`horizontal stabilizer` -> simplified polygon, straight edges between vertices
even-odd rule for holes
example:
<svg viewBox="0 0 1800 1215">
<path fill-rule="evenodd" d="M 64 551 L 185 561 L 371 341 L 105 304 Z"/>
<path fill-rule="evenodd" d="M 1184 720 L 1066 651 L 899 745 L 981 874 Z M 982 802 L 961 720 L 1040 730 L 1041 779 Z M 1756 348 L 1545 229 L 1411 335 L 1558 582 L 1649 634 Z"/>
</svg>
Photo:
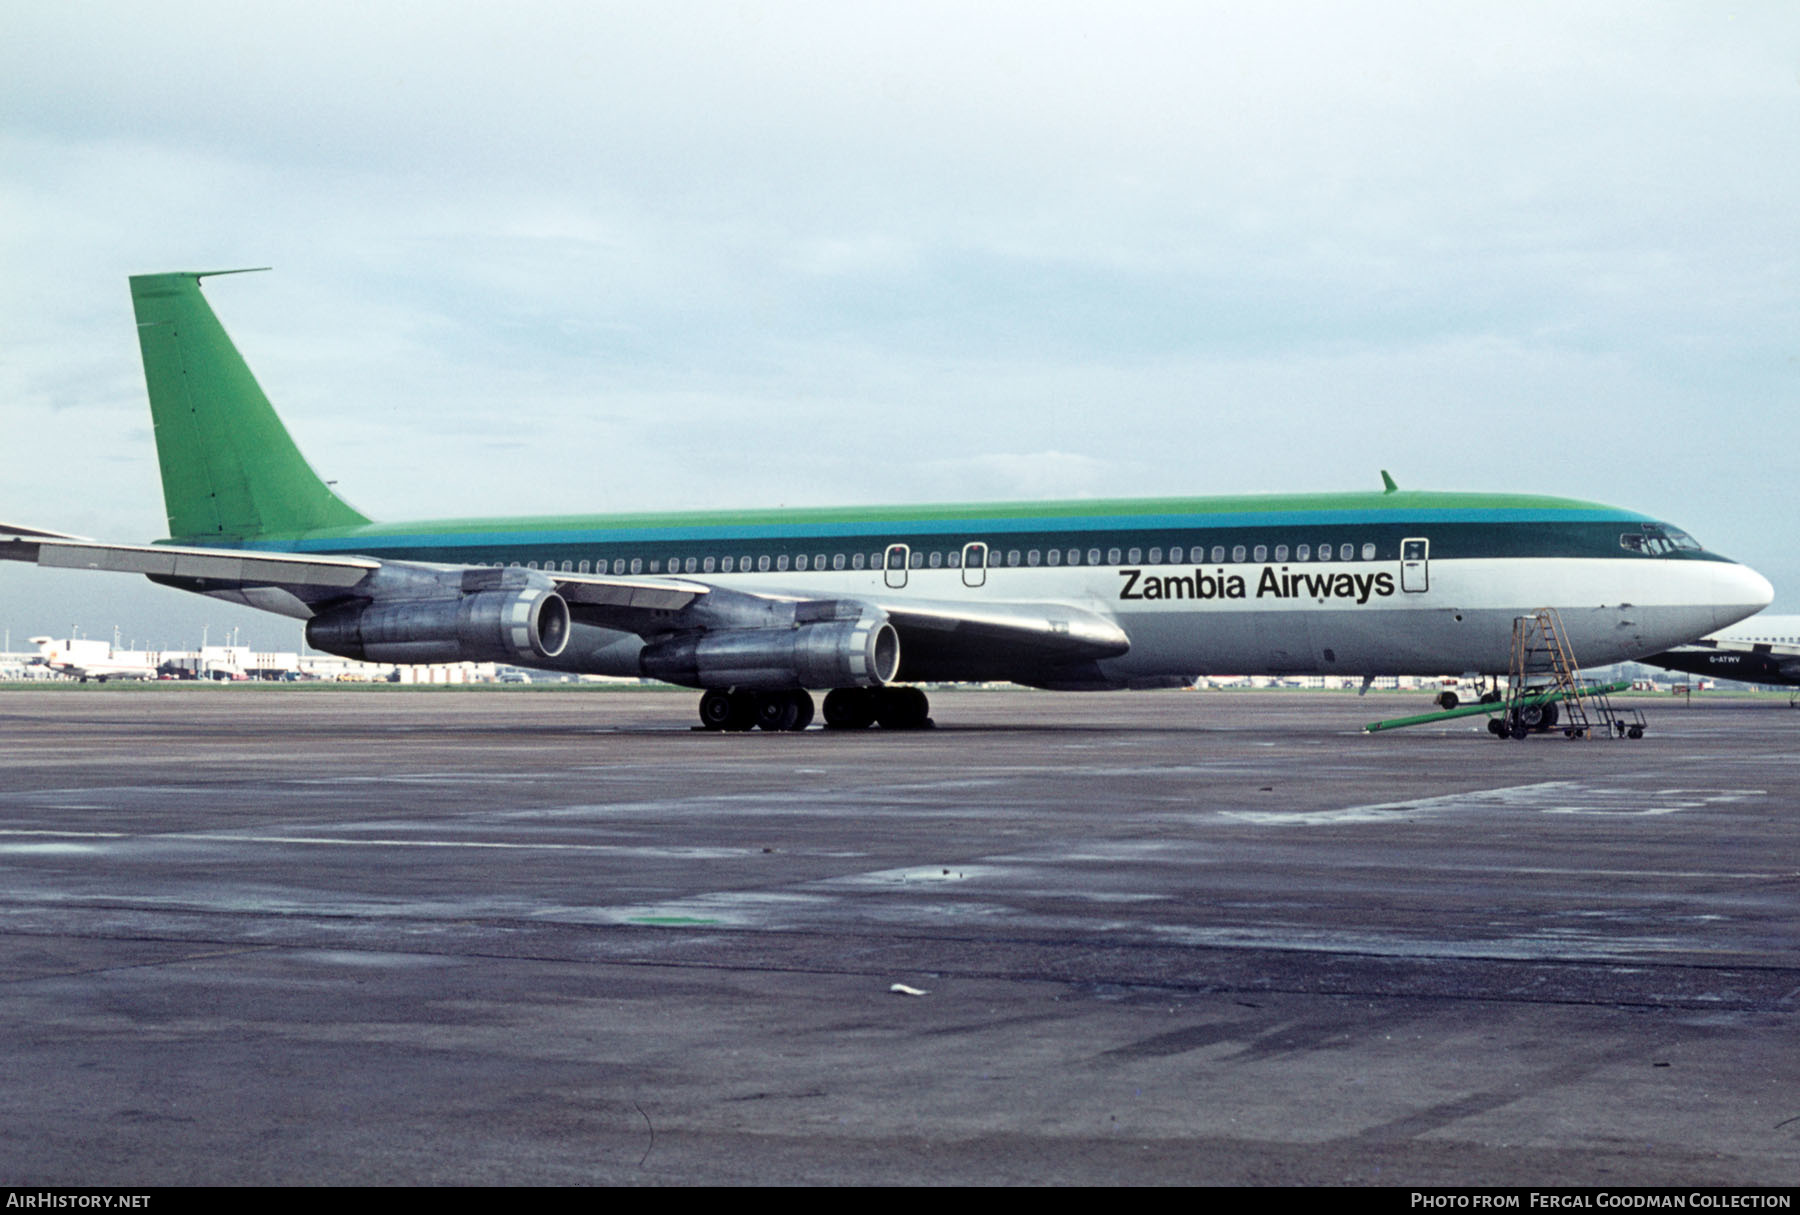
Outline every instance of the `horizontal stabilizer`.
<svg viewBox="0 0 1800 1215">
<path fill-rule="evenodd" d="M 244 585 L 296 585 L 341 588 L 353 587 L 382 563 L 370 558 L 257 553 L 233 550 L 160 546 L 133 546 L 54 538 L 10 538 L 0 531 L 0 559 L 23 561 L 46 567 L 137 573 L 154 576 L 202 579 Z"/>
<path fill-rule="evenodd" d="M 47 539 L 77 541 L 82 541 L 87 539 L 70 534 L 31 528 L 16 525 L 0 524 L 0 541 L 16 539 L 24 539 L 43 540 Z"/>
</svg>

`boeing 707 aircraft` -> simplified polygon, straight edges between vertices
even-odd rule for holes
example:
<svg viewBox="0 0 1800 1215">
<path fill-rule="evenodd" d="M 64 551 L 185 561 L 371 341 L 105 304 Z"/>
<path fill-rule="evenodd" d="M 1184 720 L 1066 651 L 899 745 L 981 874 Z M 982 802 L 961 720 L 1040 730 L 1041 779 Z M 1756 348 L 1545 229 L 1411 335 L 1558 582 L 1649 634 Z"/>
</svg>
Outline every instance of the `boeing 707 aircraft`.
<svg viewBox="0 0 1800 1215">
<path fill-rule="evenodd" d="M 823 690 L 827 726 L 910 728 L 929 723 L 929 705 L 917 682 L 1001 681 L 1068 690 L 1173 686 L 1207 673 L 1431 674 L 1506 671 L 1515 617 L 1552 606 L 1581 662 L 1598 665 L 1670 649 L 1755 613 L 1773 597 L 1767 580 L 1651 517 L 1593 503 L 1548 497 L 1405 491 L 1367 493 L 650 514 L 375 523 L 344 502 L 307 464 L 200 291 L 202 272 L 137 276 L 130 279 L 171 539 L 146 546 L 101 543 L 44 530 L 0 527 L 0 556 L 47 566 L 143 573 L 155 582 L 303 619 L 311 646 L 350 658 L 399 663 L 496 661 L 555 671 L 646 677 L 701 689 L 700 721 L 711 729 L 801 730 L 814 716 L 810 690 Z"/>
</svg>

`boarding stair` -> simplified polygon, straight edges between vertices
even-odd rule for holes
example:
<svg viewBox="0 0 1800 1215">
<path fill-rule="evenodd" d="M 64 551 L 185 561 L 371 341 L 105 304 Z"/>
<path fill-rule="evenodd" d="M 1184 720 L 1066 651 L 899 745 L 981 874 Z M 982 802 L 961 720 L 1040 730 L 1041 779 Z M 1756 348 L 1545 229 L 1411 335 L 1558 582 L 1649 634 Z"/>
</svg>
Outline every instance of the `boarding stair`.
<svg viewBox="0 0 1800 1215">
<path fill-rule="evenodd" d="M 1559 727 L 1567 738 L 1642 738 L 1645 724 L 1641 710 L 1615 710 L 1607 693 L 1620 685 L 1603 688 L 1583 680 L 1558 613 L 1552 608 L 1543 608 L 1514 620 L 1507 694 L 1503 712 L 1489 721 L 1489 730 L 1498 737 L 1522 739 L 1534 732 L 1542 733 Z"/>
</svg>

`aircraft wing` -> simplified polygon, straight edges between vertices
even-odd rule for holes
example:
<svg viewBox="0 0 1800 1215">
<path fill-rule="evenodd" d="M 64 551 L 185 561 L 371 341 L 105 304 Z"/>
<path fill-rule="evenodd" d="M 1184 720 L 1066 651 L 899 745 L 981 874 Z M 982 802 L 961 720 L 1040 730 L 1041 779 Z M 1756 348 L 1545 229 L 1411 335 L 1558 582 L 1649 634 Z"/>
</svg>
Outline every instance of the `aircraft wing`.
<svg viewBox="0 0 1800 1215">
<path fill-rule="evenodd" d="M 1100 613 L 1061 603 L 982 603 L 916 600 L 882 594 L 810 600 L 800 596 L 729 590 L 685 577 L 622 577 L 543 570 L 526 575 L 540 586 L 551 581 L 575 621 L 652 638 L 735 629 L 782 627 L 817 618 L 827 605 L 834 616 L 867 614 L 885 616 L 900 637 L 904 679 L 1045 679 L 1087 681 L 1093 662 L 1126 654 L 1131 643 L 1117 622 Z M 420 579 L 430 579 L 435 594 L 449 596 L 480 590 L 502 571 L 482 567 L 445 566 L 353 556 L 167 545 L 110 544 L 42 529 L 0 525 L 0 558 L 52 567 L 142 574 L 160 582 L 304 619 L 347 603 L 420 596 Z"/>
<path fill-rule="evenodd" d="M 1095 666 L 1099 660 L 1122 656 L 1130 650 L 1129 636 L 1113 618 L 1072 605 L 1052 602 L 986 603 L 889 600 L 877 597 L 872 603 L 886 614 L 902 641 L 900 679 L 911 682 L 942 680 L 988 680 L 1073 688 L 1118 686 Z"/>
<path fill-rule="evenodd" d="M 1094 659 L 1122 656 L 1130 649 L 1128 634 L 1111 618 L 1070 605 L 1050 603 L 982 604 L 949 601 L 938 603 L 876 598 L 873 604 L 886 613 L 904 640 L 934 648 L 950 647 L 963 648 L 997 645 L 1023 647 L 1045 658 Z"/>
<path fill-rule="evenodd" d="M 681 610 L 712 590 L 707 584 L 679 578 L 610 577 L 603 575 L 550 573 L 557 590 L 570 605 L 574 617 L 606 627 L 625 627 L 612 621 L 625 619 L 623 614 L 646 610 L 667 612 Z"/>
<path fill-rule="evenodd" d="M 189 580 L 205 585 L 189 587 L 214 593 L 276 587 L 292 591 L 307 604 L 358 596 L 358 589 L 371 582 L 370 576 L 385 567 L 415 565 L 366 557 L 167 545 L 130 545 L 103 543 L 63 533 L 0 524 L 0 559 L 21 561 L 49 568 L 81 569 L 142 574 L 158 579 Z M 649 579 L 546 573 L 569 603 L 605 616 L 610 610 L 679 610 L 710 589 L 703 584 L 671 579 Z M 419 567 L 448 572 L 466 567 Z M 381 592 L 369 585 L 370 598 Z"/>
</svg>

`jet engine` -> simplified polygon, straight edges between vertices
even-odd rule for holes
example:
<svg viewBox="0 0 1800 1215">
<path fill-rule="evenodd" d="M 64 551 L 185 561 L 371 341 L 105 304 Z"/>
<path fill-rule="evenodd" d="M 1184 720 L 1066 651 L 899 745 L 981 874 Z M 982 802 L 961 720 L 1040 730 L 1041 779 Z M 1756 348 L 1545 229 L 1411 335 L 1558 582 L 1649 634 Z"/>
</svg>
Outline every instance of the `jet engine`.
<svg viewBox="0 0 1800 1215">
<path fill-rule="evenodd" d="M 884 619 L 844 619 L 801 624 L 790 628 L 723 629 L 685 635 L 648 645 L 640 654 L 641 670 L 646 677 L 693 687 L 773 690 L 777 689 L 877 687 L 892 681 L 899 666 L 899 639 L 894 627 Z"/>
<path fill-rule="evenodd" d="M 356 660 L 405 664 L 474 661 L 516 662 L 529 665 L 561 654 L 568 641 L 572 624 L 565 599 L 553 591 L 532 588 L 479 591 L 452 598 L 379 599 L 366 604 L 336 609 L 310 619 L 305 631 L 308 643 L 319 650 Z"/>
</svg>

